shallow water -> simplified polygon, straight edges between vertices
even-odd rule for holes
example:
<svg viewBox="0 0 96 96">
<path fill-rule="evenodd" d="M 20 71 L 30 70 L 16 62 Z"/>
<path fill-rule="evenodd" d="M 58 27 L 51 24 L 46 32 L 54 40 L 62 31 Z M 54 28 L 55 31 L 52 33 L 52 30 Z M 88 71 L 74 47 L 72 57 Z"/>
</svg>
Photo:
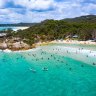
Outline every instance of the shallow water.
<svg viewBox="0 0 96 96">
<path fill-rule="evenodd" d="M 94 55 L 96 54 L 95 49 L 96 47 L 89 47 L 89 48 L 83 45 L 69 45 L 71 46 L 64 44 L 55 44 L 53 45 L 43 46 L 33 50 L 34 51 L 18 52 L 13 52 L 9 53 L 3 52 L 1 50 L 0 55 L 0 96 L 96 96 L 96 65 L 93 65 L 93 61 L 94 62 L 96 63 L 96 58 Z M 81 47 L 85 48 L 82 50 L 77 49 L 79 48 L 83 48 Z M 90 54 L 90 49 L 93 52 L 91 53 Z M 77 54 L 76 52 L 77 50 Z M 88 54 L 88 58 L 87 56 Z"/>
<path fill-rule="evenodd" d="M 11 27 L 0 27 L 0 31 L 4 30 L 11 29 L 15 31 L 19 30 L 19 29 L 23 30 L 21 29 L 26 29 L 28 27 L 25 27 L 25 28 L 21 26 L 22 27 L 15 27 L 9 26 Z"/>
</svg>

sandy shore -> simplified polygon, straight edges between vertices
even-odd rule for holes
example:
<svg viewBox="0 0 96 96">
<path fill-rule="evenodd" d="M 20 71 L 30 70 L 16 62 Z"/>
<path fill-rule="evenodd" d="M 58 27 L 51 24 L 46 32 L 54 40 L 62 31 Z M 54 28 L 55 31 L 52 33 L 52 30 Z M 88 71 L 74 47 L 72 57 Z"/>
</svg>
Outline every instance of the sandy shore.
<svg viewBox="0 0 96 96">
<path fill-rule="evenodd" d="M 58 43 L 71 44 L 87 44 L 92 45 L 96 45 L 96 42 L 88 41 L 83 41 L 71 40 L 62 40 L 64 41 L 59 40 L 57 41 L 55 40 L 49 43 Z"/>
<path fill-rule="evenodd" d="M 16 31 L 20 29 L 21 30 L 23 30 L 28 28 L 30 27 L 16 27 L 18 28 L 13 28 L 14 31 Z"/>
<path fill-rule="evenodd" d="M 28 45 L 24 43 L 23 42 L 21 47 L 21 45 L 21 44 L 17 43 L 13 44 L 14 46 L 12 50 L 10 49 L 8 49 L 6 43 L 0 44 L 1 46 L 2 47 L 6 47 L 7 48 L 3 48 L 4 51 L 5 49 L 5 52 L 18 51 L 23 51 L 34 49 L 32 48 L 37 48 L 37 47 L 46 45 L 51 44 L 85 44 L 92 45 L 96 45 L 96 42 L 87 41 L 83 41 L 71 40 L 62 40 L 64 41 L 58 40 L 59 41 L 55 40 L 53 41 L 41 42 L 33 44 L 33 47 L 30 49 L 30 45 L 29 47 Z M 22 46 L 24 47 L 22 48 L 21 49 Z M 3 49 L 1 48 L 1 50 Z M 5 45 L 6 45 L 6 46 L 5 46 Z"/>
</svg>

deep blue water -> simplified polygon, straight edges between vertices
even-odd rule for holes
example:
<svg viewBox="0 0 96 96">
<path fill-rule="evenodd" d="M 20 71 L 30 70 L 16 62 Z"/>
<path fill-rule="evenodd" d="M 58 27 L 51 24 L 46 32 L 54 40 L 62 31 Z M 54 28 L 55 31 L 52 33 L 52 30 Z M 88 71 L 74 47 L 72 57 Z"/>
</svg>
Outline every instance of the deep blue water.
<svg viewBox="0 0 96 96">
<path fill-rule="evenodd" d="M 9 53 L 3 52 L 1 50 L 0 55 L 0 96 L 96 96 L 96 65 L 93 65 L 93 62 L 96 62 L 96 57 L 89 55 L 89 57 L 85 57 L 87 56 L 85 55 L 90 53 L 80 53 L 76 54 L 76 53 L 70 51 L 70 54 L 68 50 L 68 54 L 65 49 L 59 49 L 62 48 L 67 45 L 53 45 L 49 46 L 45 46 L 37 48 L 32 51 L 20 52 L 13 52 Z M 49 68 L 46 70 L 44 70 L 44 68 Z M 87 47 L 82 46 L 86 49 Z M 74 48 L 71 46 L 70 46 L 70 47 Z M 84 59 L 84 60 L 82 59 L 83 57 Z M 93 49 L 95 48 L 90 48 Z"/>
</svg>

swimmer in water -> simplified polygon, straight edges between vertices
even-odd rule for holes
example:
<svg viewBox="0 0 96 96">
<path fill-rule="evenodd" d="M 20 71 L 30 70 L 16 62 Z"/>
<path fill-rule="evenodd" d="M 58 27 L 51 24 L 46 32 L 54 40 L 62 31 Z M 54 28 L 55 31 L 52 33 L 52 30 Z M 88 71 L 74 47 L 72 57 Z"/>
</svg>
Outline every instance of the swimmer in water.
<svg viewBox="0 0 96 96">
<path fill-rule="evenodd" d="M 48 71 L 48 69 L 49 68 L 45 67 L 41 70 L 46 71 Z"/>
</svg>

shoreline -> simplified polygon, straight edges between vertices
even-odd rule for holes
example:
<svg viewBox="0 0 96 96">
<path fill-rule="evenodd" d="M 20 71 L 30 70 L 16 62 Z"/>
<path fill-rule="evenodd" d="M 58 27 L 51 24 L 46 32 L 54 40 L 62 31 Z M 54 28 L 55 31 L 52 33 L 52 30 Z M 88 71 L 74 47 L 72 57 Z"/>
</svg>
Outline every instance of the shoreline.
<svg viewBox="0 0 96 96">
<path fill-rule="evenodd" d="M 62 40 L 64 41 L 59 40 L 57 41 L 55 40 L 50 43 L 55 43 L 68 44 L 78 44 L 91 45 L 96 45 L 96 42 L 88 41 L 83 41 L 71 40 Z"/>
<path fill-rule="evenodd" d="M 18 28 L 13 27 L 13 30 L 16 31 L 20 29 L 21 30 L 28 29 L 30 27 L 25 26 L 27 27 L 20 26 L 22 27 L 16 27 Z"/>
<path fill-rule="evenodd" d="M 27 47 L 23 48 L 18 49 L 20 48 L 14 49 L 16 48 L 10 49 L 8 48 L 4 49 L 0 49 L 0 51 L 7 52 L 23 52 L 32 50 L 38 48 L 38 47 L 47 45 L 52 44 L 77 44 L 90 45 L 96 45 L 96 42 L 87 41 L 83 41 L 71 40 L 62 40 L 64 41 L 58 40 L 59 41 L 55 40 L 53 41 L 41 42 L 33 44 L 34 47 L 25 48 Z"/>
</svg>

